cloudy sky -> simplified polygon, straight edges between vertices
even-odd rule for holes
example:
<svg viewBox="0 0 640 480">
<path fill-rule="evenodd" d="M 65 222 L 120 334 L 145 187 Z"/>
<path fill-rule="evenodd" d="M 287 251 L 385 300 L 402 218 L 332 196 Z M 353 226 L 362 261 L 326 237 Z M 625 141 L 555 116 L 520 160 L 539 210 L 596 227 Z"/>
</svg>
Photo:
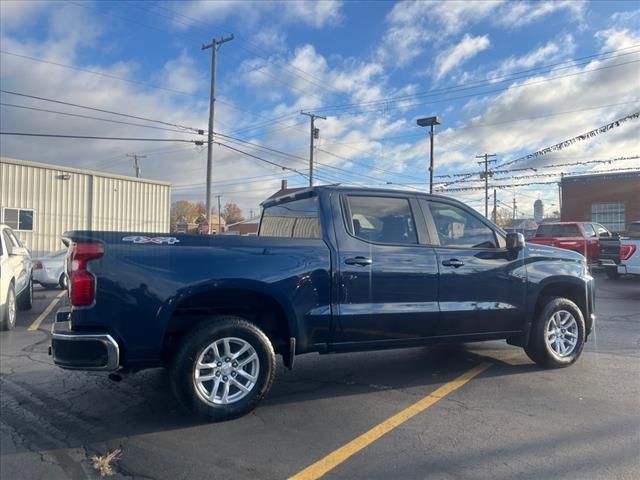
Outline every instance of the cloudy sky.
<svg viewBox="0 0 640 480">
<path fill-rule="evenodd" d="M 201 51 L 202 44 L 233 33 L 236 39 L 220 47 L 215 131 L 219 133 L 214 151 L 214 194 L 222 194 L 224 201 L 236 201 L 247 213 L 278 188 L 282 177 L 297 187 L 308 183 L 309 119 L 299 111 L 310 111 L 328 118 L 316 122 L 321 131 L 316 150 L 318 183 L 344 183 L 425 189 L 428 181 L 426 131 L 415 125 L 418 117 L 438 115 L 444 118 L 436 137 L 436 182 L 461 178 L 445 176 L 478 171 L 476 154 L 495 153 L 499 165 L 573 137 L 640 110 L 640 11 L 636 2 L 481 2 L 396 2 L 238 2 L 228 1 L 16 2 L 0 1 L 1 131 L 9 132 L 183 140 L 203 139 L 196 131 L 207 127 L 211 50 Z M 185 142 L 95 140 L 1 136 L 0 153 L 4 156 L 130 175 L 135 171 L 127 153 L 144 154 L 141 176 L 173 182 L 173 198 L 204 199 L 206 148 Z M 550 154 L 511 164 L 508 169 L 612 159 L 640 154 L 640 120 L 631 120 L 607 132 Z M 557 208 L 557 186 L 531 184 L 556 180 L 554 174 L 639 166 L 639 159 L 504 173 L 494 178 L 516 176 L 493 184 L 520 186 L 498 189 L 498 199 L 508 204 L 517 193 L 521 213 L 531 213 L 533 200 L 543 198 L 549 211 Z M 480 210 L 484 198 L 482 190 L 450 191 Z M 437 189 L 481 186 L 476 175 Z M 103 111 L 83 109 L 69 104 L 95 108 Z"/>
</svg>

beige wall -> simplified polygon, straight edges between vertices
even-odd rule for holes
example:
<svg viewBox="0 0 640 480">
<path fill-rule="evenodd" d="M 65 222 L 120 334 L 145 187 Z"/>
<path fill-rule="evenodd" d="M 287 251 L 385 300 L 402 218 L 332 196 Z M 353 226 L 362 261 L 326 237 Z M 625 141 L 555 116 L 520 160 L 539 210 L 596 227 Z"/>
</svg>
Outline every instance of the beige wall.
<svg viewBox="0 0 640 480">
<path fill-rule="evenodd" d="M 66 231 L 78 229 L 154 232 L 169 232 L 170 188 L 169 184 L 121 176 L 110 176 L 100 173 L 5 158 L 0 158 L 0 216 L 5 208 L 34 209 L 34 231 L 17 231 L 17 235 L 34 252 L 54 251 L 63 247 L 59 237 Z M 62 179 L 61 175 L 69 175 L 69 180 Z"/>
</svg>

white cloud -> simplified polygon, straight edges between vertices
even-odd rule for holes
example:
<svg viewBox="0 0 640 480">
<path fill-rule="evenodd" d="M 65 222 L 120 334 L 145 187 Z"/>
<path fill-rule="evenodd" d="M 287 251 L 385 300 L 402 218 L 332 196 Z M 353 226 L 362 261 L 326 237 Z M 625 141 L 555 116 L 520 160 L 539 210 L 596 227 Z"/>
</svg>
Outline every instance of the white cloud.
<svg viewBox="0 0 640 480">
<path fill-rule="evenodd" d="M 436 79 L 439 79 L 453 69 L 462 64 L 490 46 L 490 41 L 488 35 L 478 36 L 474 37 L 466 33 L 458 44 L 443 52 L 436 58 Z"/>
<path fill-rule="evenodd" d="M 427 49 L 437 46 L 452 36 L 459 33 L 469 26 L 479 22 L 486 18 L 500 5 L 501 1 L 468 2 L 456 1 L 447 2 L 433 1 L 406 0 L 396 4 L 387 16 L 388 27 L 383 37 L 382 46 L 378 49 L 378 54 L 383 61 L 399 66 L 405 66 L 418 57 Z"/>
<path fill-rule="evenodd" d="M 501 77 L 517 71 L 530 69 L 539 65 L 553 63 L 564 56 L 572 54 L 577 49 L 572 34 L 566 34 L 558 39 L 550 41 L 543 45 L 519 57 L 511 56 L 501 62 L 498 67 L 488 75 L 492 78 Z"/>
<path fill-rule="evenodd" d="M 227 21 L 231 18 L 235 18 L 247 23 L 254 25 L 265 15 L 275 14 L 276 18 L 270 21 L 277 23 L 293 23 L 306 25 L 315 28 L 322 28 L 338 24 L 342 19 L 342 2 L 337 0 L 305 1 L 301 0 L 283 1 L 249 1 L 219 0 L 213 1 L 203 0 L 184 2 L 175 2 L 174 7 L 177 13 L 175 17 L 175 26 L 180 29 L 187 28 L 193 23 L 192 19 L 196 19 L 200 22 L 205 21 L 219 23 Z"/>
<path fill-rule="evenodd" d="M 198 67 L 198 65 L 194 59 L 184 51 L 178 57 L 167 61 L 164 66 L 160 77 L 162 85 L 167 88 L 192 94 L 195 92 L 209 81 Z"/>
<path fill-rule="evenodd" d="M 501 9 L 499 13 L 495 18 L 496 23 L 507 27 L 514 28 L 530 24 L 548 15 L 564 10 L 577 21 L 581 21 L 584 13 L 586 2 L 574 0 L 566 0 L 562 1 L 554 0 L 548 0 L 546 1 L 535 1 L 531 2 L 521 1 L 517 1 L 507 2 Z"/>
<path fill-rule="evenodd" d="M 383 61 L 402 67 L 406 66 L 430 48 L 440 48 L 458 34 L 485 20 L 503 28 L 513 28 L 531 24 L 549 15 L 565 11 L 571 20 L 582 22 L 586 3 L 579 1 L 515 1 L 505 2 L 501 0 L 491 1 L 435 1 L 405 0 L 396 4 L 387 16 L 387 29 L 383 37 L 382 45 L 378 50 L 378 54 Z"/>
<path fill-rule="evenodd" d="M 54 3 L 40 1 L 20 0 L 4 0 L 0 2 L 0 28 L 5 32 L 14 31 L 23 27 L 36 21 L 39 16 L 44 13 L 52 7 Z"/>
</svg>

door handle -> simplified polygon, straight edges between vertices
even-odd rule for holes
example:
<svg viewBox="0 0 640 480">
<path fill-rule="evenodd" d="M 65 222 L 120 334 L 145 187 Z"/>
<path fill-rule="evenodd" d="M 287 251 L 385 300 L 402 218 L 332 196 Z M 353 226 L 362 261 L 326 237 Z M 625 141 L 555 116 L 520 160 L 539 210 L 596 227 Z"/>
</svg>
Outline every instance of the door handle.
<svg viewBox="0 0 640 480">
<path fill-rule="evenodd" d="M 345 264 L 350 265 L 352 265 L 367 266 L 372 264 L 372 259 L 367 257 L 357 256 L 358 257 L 347 258 L 344 260 Z"/>
<path fill-rule="evenodd" d="M 464 262 L 458 259 L 453 258 L 451 259 L 442 261 L 442 265 L 445 266 L 458 268 L 464 265 Z"/>
</svg>

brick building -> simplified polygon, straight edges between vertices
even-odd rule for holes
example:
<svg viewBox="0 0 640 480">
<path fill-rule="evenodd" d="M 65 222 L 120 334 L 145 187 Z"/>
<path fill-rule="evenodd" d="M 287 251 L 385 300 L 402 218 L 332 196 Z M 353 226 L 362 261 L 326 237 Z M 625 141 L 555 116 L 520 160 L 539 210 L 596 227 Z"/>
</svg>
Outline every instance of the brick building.
<svg viewBox="0 0 640 480">
<path fill-rule="evenodd" d="M 630 222 L 640 220 L 640 172 L 621 172 L 564 177 L 561 182 L 561 196 L 562 200 L 561 221 L 591 221 L 600 223 L 614 232 L 620 232 L 626 230 Z"/>
</svg>

